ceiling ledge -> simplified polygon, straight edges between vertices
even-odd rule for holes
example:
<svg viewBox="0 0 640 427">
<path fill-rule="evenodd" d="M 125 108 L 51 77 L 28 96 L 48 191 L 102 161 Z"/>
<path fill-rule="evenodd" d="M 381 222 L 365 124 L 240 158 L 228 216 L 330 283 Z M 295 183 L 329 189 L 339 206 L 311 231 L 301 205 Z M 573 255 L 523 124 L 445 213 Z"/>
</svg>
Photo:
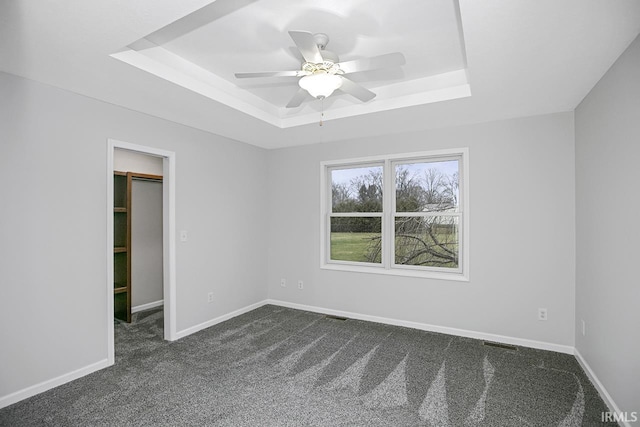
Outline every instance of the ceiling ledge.
<svg viewBox="0 0 640 427">
<path fill-rule="evenodd" d="M 246 90 L 234 85 L 199 66 L 146 39 L 141 39 L 121 51 L 110 55 L 114 58 L 213 100 L 223 104 L 282 129 L 309 124 L 318 121 L 321 110 L 320 101 L 316 100 L 294 109 L 279 108 Z M 370 102 L 354 104 L 346 95 L 332 96 L 332 103 L 324 120 L 330 120 L 461 98 L 471 96 L 471 92 L 467 70 L 463 69 L 377 87 L 377 97 Z"/>
</svg>

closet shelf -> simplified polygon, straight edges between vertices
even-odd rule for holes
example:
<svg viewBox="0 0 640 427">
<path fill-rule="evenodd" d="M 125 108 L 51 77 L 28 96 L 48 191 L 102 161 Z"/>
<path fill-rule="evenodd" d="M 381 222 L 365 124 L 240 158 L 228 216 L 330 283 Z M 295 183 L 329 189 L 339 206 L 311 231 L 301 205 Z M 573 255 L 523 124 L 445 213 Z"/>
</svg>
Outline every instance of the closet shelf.
<svg viewBox="0 0 640 427">
<path fill-rule="evenodd" d="M 128 208 L 131 206 L 131 173 L 114 171 L 114 282 L 113 286 L 114 290 L 114 317 L 127 322 L 131 322 L 130 306 L 131 302 L 130 254 L 127 252 L 130 245 L 130 213 Z"/>
</svg>

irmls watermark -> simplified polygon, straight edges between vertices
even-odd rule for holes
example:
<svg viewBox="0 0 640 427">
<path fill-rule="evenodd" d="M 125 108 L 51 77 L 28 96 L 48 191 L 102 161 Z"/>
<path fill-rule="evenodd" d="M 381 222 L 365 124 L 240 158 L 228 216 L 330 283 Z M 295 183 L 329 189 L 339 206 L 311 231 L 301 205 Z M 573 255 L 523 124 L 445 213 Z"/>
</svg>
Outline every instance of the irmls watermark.
<svg viewBox="0 0 640 427">
<path fill-rule="evenodd" d="M 601 422 L 634 422 L 638 421 L 638 412 L 628 412 L 625 411 L 621 412 L 601 412 Z"/>
</svg>

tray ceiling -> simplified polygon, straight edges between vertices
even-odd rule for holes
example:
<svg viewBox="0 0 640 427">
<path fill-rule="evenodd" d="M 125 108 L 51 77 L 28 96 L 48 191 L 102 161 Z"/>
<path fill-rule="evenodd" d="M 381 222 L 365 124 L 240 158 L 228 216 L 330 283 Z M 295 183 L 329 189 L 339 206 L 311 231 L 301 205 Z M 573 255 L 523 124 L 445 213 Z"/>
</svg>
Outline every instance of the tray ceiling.
<svg viewBox="0 0 640 427">
<path fill-rule="evenodd" d="M 303 0 L 292 2 L 285 0 L 218 0 L 141 38 L 113 56 L 129 64 L 281 128 L 316 122 L 321 109 L 330 109 L 333 119 L 470 96 L 463 35 L 458 5 L 456 0 L 434 0 L 430 2 L 370 0 L 363 1 Z M 407 65 L 350 74 L 350 79 L 377 93 L 376 98 L 364 104 L 351 96 L 338 91 L 323 101 L 308 96 L 300 107 L 289 109 L 283 107 L 298 90 L 297 77 L 235 79 L 234 72 L 298 70 L 303 60 L 288 33 L 289 29 L 327 33 L 330 39 L 327 49 L 337 54 L 342 62 L 394 52 L 402 52 Z"/>
</svg>

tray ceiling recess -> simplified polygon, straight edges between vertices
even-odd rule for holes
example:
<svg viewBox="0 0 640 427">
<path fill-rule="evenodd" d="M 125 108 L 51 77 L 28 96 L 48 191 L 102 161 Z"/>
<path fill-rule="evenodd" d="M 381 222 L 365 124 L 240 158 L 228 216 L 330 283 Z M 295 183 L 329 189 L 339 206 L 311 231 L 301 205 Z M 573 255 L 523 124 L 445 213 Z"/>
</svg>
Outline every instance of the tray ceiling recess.
<svg viewBox="0 0 640 427">
<path fill-rule="evenodd" d="M 321 110 L 325 112 L 325 120 L 336 119 L 471 96 L 466 64 L 464 40 L 457 0 L 407 0 L 396 2 L 377 0 L 344 1 L 326 0 L 304 0 L 293 2 L 286 0 L 217 0 L 165 26 L 130 44 L 111 56 L 161 78 L 281 128 L 286 128 L 318 122 Z M 405 59 L 384 67 L 363 67 L 345 77 L 376 96 L 364 102 L 339 88 L 325 99 L 317 99 L 299 88 L 299 75 L 268 76 L 255 78 L 236 78 L 236 73 L 256 73 L 286 70 L 302 70 L 306 61 L 289 31 L 327 34 L 330 41 L 328 48 L 339 57 L 340 63 L 363 64 L 366 59 L 389 54 L 400 54 Z M 291 100 L 297 96 L 301 104 L 291 109 Z"/>
</svg>

